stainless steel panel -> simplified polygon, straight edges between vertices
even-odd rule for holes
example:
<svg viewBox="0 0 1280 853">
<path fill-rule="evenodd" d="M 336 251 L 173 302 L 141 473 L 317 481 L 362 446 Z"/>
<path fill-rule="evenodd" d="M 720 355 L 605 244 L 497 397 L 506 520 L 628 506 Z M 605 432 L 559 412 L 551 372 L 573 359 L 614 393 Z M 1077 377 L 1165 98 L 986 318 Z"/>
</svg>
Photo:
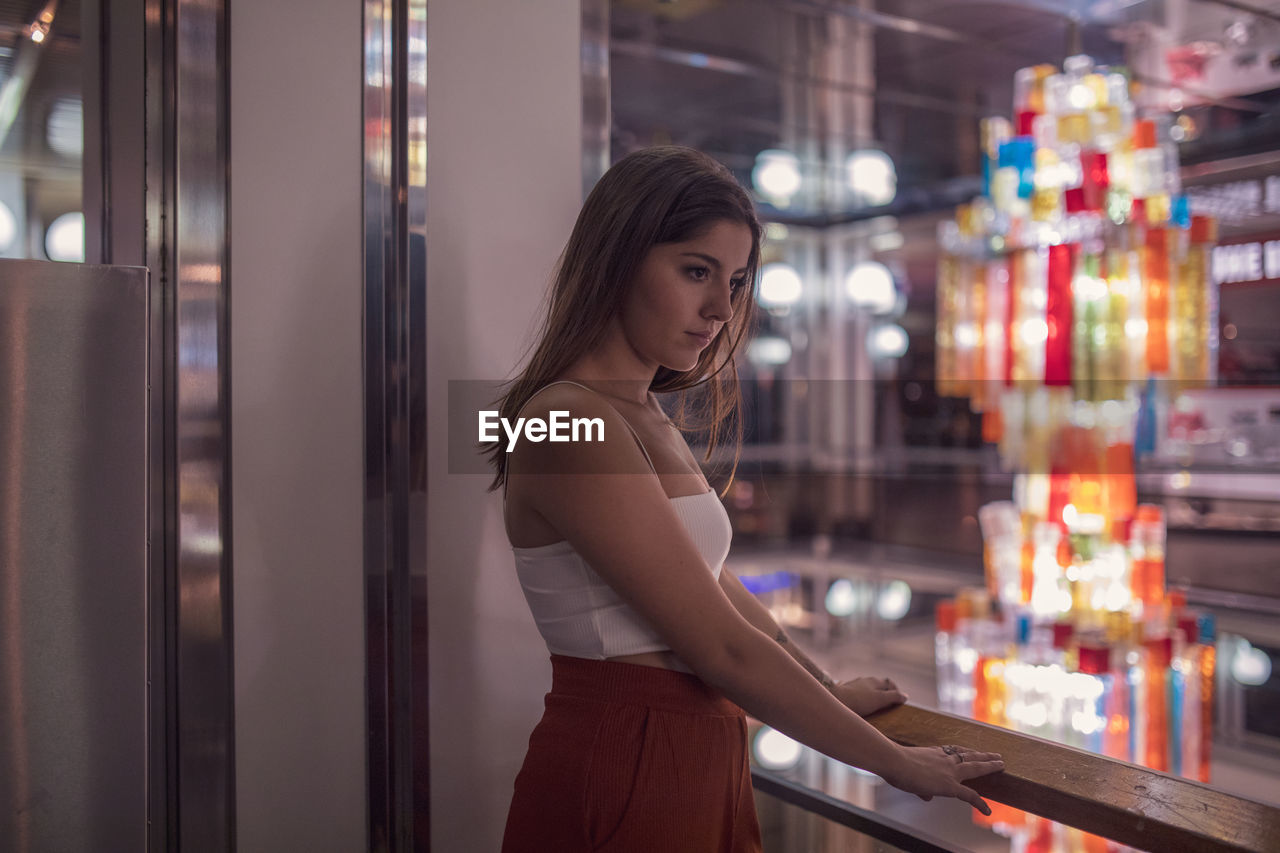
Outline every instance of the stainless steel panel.
<svg viewBox="0 0 1280 853">
<path fill-rule="evenodd" d="M 365 421 L 366 467 L 365 543 L 369 849 L 392 851 L 428 849 L 430 841 L 425 562 L 426 488 L 426 286 L 426 164 L 427 0 L 366 0 L 364 8 L 365 332 Z"/>
<path fill-rule="evenodd" d="M 175 768 L 178 743 L 176 656 L 178 601 L 176 577 L 177 495 L 174 457 L 175 437 L 176 349 L 173 316 L 172 248 L 175 234 L 173 141 L 175 137 L 173 67 L 173 29 L 172 0 L 144 0 L 144 16 L 133 24 L 144 29 L 144 169 L 146 190 L 143 209 L 145 263 L 152 276 L 151 439 L 149 461 L 152 492 L 150 559 L 152 568 L 149 673 L 152 687 L 150 791 L 149 800 L 150 830 L 147 849 L 152 853 L 178 850 L 179 778 Z"/>
<path fill-rule="evenodd" d="M 146 843 L 147 771 L 148 289 L 146 269 L 1 260 L 0 273 L 0 847 L 17 852 L 60 850 L 143 850 Z"/>
<path fill-rule="evenodd" d="M 173 179 L 170 299 L 172 303 L 173 350 L 166 352 L 174 396 L 172 466 L 167 477 L 177 485 L 168 523 L 172 525 L 174 570 L 172 607 L 176 613 L 172 669 L 176 699 L 176 754 L 170 762 L 177 775 L 179 847 L 184 851 L 226 851 L 234 848 L 234 742 L 228 481 L 227 242 L 228 125 L 227 10 L 225 0 L 176 0 L 172 3 L 173 169 L 165 174 Z"/>
</svg>

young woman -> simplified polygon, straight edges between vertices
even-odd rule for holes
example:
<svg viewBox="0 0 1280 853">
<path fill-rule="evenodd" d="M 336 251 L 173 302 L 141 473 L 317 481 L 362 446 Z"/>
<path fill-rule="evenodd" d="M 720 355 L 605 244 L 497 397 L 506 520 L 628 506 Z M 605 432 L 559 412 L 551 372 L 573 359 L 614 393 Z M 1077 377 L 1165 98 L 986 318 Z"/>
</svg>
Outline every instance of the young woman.
<svg viewBox="0 0 1280 853">
<path fill-rule="evenodd" d="M 759 851 L 761 842 L 753 804 L 743 710 L 812 748 L 881 776 L 892 785 L 923 797 L 953 796 L 990 811 L 965 781 L 1003 768 L 998 755 L 956 747 L 906 748 L 889 741 L 859 716 L 906 700 L 890 681 L 864 678 L 836 684 L 806 657 L 723 563 L 732 537 L 728 517 L 686 443 L 653 396 L 705 383 L 717 442 L 738 402 L 733 355 L 750 325 L 762 230 L 747 195 L 723 166 L 690 148 L 662 147 L 635 152 L 616 163 L 589 194 L 560 262 L 546 321 L 529 362 L 499 403 L 503 418 L 589 418 L 604 425 L 599 440 L 520 442 L 490 449 L 520 583 L 552 658 L 552 686 L 515 785 L 503 851 Z"/>
</svg>

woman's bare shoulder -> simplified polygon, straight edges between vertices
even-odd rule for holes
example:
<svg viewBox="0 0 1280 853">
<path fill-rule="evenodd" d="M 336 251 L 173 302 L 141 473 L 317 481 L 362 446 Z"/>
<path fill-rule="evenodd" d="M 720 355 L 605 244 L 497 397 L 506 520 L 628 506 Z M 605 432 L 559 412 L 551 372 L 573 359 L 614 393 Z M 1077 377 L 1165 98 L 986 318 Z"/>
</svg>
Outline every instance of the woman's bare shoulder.
<svg viewBox="0 0 1280 853">
<path fill-rule="evenodd" d="M 513 482 L 520 476 L 595 473 L 645 473 L 650 470 L 623 417 L 603 396 L 585 387 L 565 382 L 545 387 L 534 394 L 518 414 L 524 420 L 518 437 L 509 453 L 508 463 Z"/>
</svg>

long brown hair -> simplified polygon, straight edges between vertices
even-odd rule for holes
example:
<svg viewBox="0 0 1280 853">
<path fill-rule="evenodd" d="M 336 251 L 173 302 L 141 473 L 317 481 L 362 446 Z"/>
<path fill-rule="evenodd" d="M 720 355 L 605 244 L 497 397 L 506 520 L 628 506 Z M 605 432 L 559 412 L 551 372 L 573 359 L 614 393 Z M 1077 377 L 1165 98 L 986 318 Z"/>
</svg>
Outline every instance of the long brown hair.
<svg viewBox="0 0 1280 853">
<path fill-rule="evenodd" d="M 732 296 L 733 317 L 687 372 L 659 367 L 649 389 L 655 393 L 682 392 L 705 383 L 706 393 L 698 410 L 698 427 L 708 429 L 707 461 L 732 430 L 734 459 L 726 490 L 736 471 L 742 441 L 741 400 L 734 354 L 755 319 L 755 290 L 763 231 L 749 196 L 727 168 L 709 156 L 687 147 L 663 146 L 639 150 L 620 159 L 599 180 L 586 199 L 556 269 L 550 302 L 528 363 L 496 402 L 501 417 L 514 419 L 527 400 L 602 342 L 611 317 L 620 309 L 649 250 L 656 245 L 692 240 L 724 220 L 748 225 L 753 239 L 745 278 L 753 286 L 739 288 Z M 505 484 L 507 457 L 499 441 L 484 451 L 497 472 L 489 491 Z M 679 422 L 686 423 L 690 413 L 687 394 L 681 393 L 678 409 Z"/>
</svg>

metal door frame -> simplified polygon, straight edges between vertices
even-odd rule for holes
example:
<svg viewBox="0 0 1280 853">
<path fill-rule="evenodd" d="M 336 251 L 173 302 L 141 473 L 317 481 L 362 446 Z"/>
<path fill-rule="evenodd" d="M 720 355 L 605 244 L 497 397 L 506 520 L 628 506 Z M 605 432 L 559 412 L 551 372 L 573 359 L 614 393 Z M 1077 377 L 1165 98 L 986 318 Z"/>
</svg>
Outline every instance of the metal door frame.
<svg viewBox="0 0 1280 853">
<path fill-rule="evenodd" d="M 227 0 L 86 0 L 83 4 L 85 105 L 84 203 L 86 219 L 86 258 L 89 262 L 145 265 L 151 270 L 152 337 L 151 372 L 149 651 L 149 850 L 232 850 L 235 844 L 233 638 L 231 616 L 229 349 L 229 85 Z"/>
</svg>

